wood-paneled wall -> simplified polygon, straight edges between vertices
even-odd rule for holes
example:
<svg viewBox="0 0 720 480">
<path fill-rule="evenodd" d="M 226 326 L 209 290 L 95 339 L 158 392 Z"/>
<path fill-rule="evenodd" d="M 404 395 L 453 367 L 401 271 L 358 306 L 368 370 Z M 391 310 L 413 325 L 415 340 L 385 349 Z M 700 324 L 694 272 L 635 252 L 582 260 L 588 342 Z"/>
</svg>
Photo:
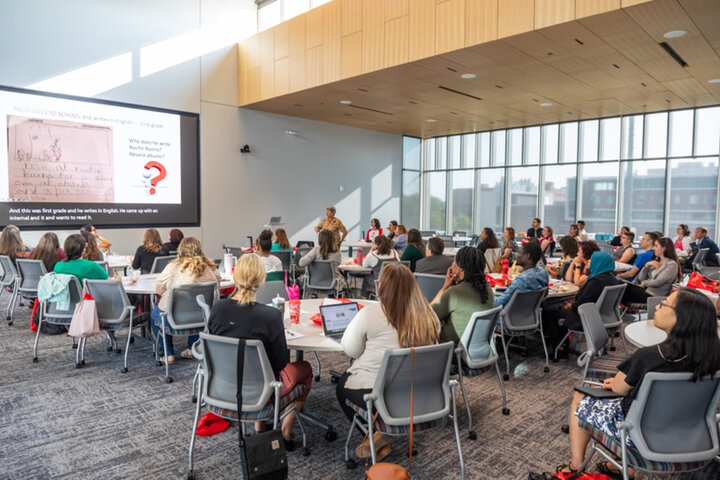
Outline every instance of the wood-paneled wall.
<svg viewBox="0 0 720 480">
<path fill-rule="evenodd" d="M 239 45 L 239 105 L 244 105 L 444 53 L 487 42 L 649 1 L 645 0 L 334 0 L 245 40 Z"/>
</svg>

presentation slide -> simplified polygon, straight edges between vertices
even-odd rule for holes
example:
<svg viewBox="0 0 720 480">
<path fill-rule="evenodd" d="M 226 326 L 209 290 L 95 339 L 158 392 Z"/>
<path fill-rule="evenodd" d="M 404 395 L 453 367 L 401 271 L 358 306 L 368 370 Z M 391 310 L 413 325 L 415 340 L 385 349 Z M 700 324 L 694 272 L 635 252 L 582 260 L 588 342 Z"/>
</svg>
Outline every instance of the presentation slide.
<svg viewBox="0 0 720 480">
<path fill-rule="evenodd" d="M 199 119 L 197 114 L 154 109 L 137 106 L 0 87 L 0 128 L 7 134 L 0 136 L 0 183 L 0 222 L 30 228 L 51 228 L 73 227 L 89 223 L 104 227 L 126 227 L 176 225 L 199 225 Z"/>
</svg>

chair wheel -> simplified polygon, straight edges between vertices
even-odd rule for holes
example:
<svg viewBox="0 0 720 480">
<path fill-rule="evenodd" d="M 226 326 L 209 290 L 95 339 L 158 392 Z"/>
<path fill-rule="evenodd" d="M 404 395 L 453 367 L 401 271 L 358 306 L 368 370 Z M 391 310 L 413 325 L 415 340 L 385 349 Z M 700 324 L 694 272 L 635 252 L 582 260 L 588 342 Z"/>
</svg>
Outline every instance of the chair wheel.
<svg viewBox="0 0 720 480">
<path fill-rule="evenodd" d="M 85 364 L 85 360 L 83 360 L 85 359 L 81 360 L 80 364 L 84 366 Z"/>
<path fill-rule="evenodd" d="M 305 457 L 309 456 L 311 452 L 310 451 L 309 447 L 304 447 L 302 453 L 303 456 Z"/>
<path fill-rule="evenodd" d="M 185 479 L 188 480 L 193 480 L 195 479 L 193 471 L 189 471 L 186 476 Z"/>
<path fill-rule="evenodd" d="M 547 373 L 550 371 L 549 367 L 547 366 L 545 367 L 544 368 L 544 372 Z"/>
<path fill-rule="evenodd" d="M 155 365 L 157 366 L 161 366 L 162 364 L 163 363 L 158 360 L 156 360 Z"/>
<path fill-rule="evenodd" d="M 561 431 L 565 434 L 569 434 L 569 425 L 562 425 L 561 427 Z"/>
<path fill-rule="evenodd" d="M 504 374 L 503 376 L 503 380 L 505 381 L 509 381 L 510 377 L 508 374 Z"/>
<path fill-rule="evenodd" d="M 79 363 L 76 363 L 76 369 L 78 369 L 82 367 L 83 366 Z"/>
<path fill-rule="evenodd" d="M 553 358 L 551 359 L 552 363 L 558 363 L 559 361 L 559 359 L 557 358 Z"/>
<path fill-rule="evenodd" d="M 32 363 L 38 363 L 38 361 L 39 361 L 37 357 L 34 357 L 32 361 L 34 362 Z"/>
<path fill-rule="evenodd" d="M 510 412 L 509 408 L 503 408 L 502 410 L 502 414 L 506 416 L 510 414 Z"/>
<path fill-rule="evenodd" d="M 13 320 L 8 319 L 8 326 L 12 326 L 13 324 Z"/>
<path fill-rule="evenodd" d="M 195 395 L 193 395 L 191 399 L 192 404 L 193 403 L 197 403 L 197 396 Z"/>
<path fill-rule="evenodd" d="M 127 367 L 124 367 L 120 370 L 122 374 L 127 373 L 128 369 Z"/>
<path fill-rule="evenodd" d="M 337 438 L 337 434 L 332 427 L 329 427 L 325 434 L 325 438 L 328 442 L 332 442 L 336 440 Z"/>
<path fill-rule="evenodd" d="M 9 315 L 6 317 L 6 321 L 10 322 L 11 321 L 11 317 Z"/>
<path fill-rule="evenodd" d="M 72 349 L 76 349 L 78 348 L 78 344 L 73 344 L 72 347 Z"/>
<path fill-rule="evenodd" d="M 616 347 L 612 346 L 608 349 L 611 351 L 616 351 Z"/>
<path fill-rule="evenodd" d="M 350 459 L 346 461 L 346 468 L 349 470 L 354 470 L 357 466 L 357 465 L 354 459 Z"/>
<path fill-rule="evenodd" d="M 131 337 L 129 341 L 130 341 L 131 344 L 135 342 L 135 338 L 133 337 Z"/>
<path fill-rule="evenodd" d="M 470 431 L 468 435 L 468 438 L 472 440 L 476 440 L 477 439 L 477 435 L 475 431 Z"/>
<path fill-rule="evenodd" d="M 108 346 L 106 350 L 106 351 L 110 352 L 114 351 L 113 350 L 112 346 Z"/>
<path fill-rule="evenodd" d="M 317 382 L 321 381 L 320 380 L 320 375 L 315 375 L 314 377 L 314 381 Z"/>
<path fill-rule="evenodd" d="M 116 354 L 119 354 L 123 351 L 119 348 L 118 348 L 114 350 Z"/>
<path fill-rule="evenodd" d="M 164 377 L 166 378 L 164 380 L 166 384 L 169 384 L 173 382 L 173 378 L 171 377 Z"/>
</svg>

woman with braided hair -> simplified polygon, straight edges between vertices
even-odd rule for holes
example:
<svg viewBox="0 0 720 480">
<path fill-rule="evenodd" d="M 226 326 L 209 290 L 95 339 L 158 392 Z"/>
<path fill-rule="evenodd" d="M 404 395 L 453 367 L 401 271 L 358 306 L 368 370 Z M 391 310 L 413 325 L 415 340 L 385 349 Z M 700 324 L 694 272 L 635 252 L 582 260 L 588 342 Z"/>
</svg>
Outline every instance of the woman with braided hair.
<svg viewBox="0 0 720 480">
<path fill-rule="evenodd" d="M 310 391 L 312 383 L 312 368 L 308 362 L 304 361 L 289 362 L 289 354 L 284 333 L 283 316 L 279 310 L 255 301 L 258 288 L 265 282 L 266 275 L 264 266 L 259 256 L 255 254 L 246 254 L 241 256 L 235 267 L 233 278 L 238 292 L 231 298 L 214 302 L 208 323 L 209 333 L 228 337 L 261 340 L 276 378 L 282 382 L 281 397 L 287 395 L 298 385 L 303 384 L 306 391 L 296 399 L 296 412 L 300 411 Z M 281 430 L 288 451 L 295 449 L 291 435 L 296 413 L 292 412 L 283 420 Z"/>
<path fill-rule="evenodd" d="M 457 345 L 459 339 L 467 325 L 472 313 L 493 308 L 494 301 L 493 292 L 486 280 L 484 272 L 486 263 L 483 253 L 479 249 L 472 247 L 463 247 L 457 253 L 453 263 L 447 272 L 444 285 L 433 300 L 431 305 L 440 320 L 441 328 L 439 342 L 443 343 L 451 340 Z"/>
</svg>

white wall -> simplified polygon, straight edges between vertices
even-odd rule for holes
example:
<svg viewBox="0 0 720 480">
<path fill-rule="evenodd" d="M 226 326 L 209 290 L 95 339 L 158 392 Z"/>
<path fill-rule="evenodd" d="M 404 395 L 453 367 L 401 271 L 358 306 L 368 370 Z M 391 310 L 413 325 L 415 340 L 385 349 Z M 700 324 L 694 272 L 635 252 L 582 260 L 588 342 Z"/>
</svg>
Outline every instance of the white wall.
<svg viewBox="0 0 720 480">
<path fill-rule="evenodd" d="M 237 108 L 237 41 L 256 32 L 255 0 L 100 0 L 91 2 L 80 0 L 0 0 L 0 85 L 44 90 L 201 113 L 201 228 L 183 228 L 184 233 L 201 237 L 208 255 L 218 256 L 222 244 L 243 244 L 246 234 L 255 237 L 270 215 L 282 215 L 292 240 L 314 238 L 313 225 L 324 213 L 324 206 L 336 204 L 339 216 L 351 231 L 351 238 L 357 237 L 375 215 L 384 223 L 399 216 L 401 180 L 402 140 L 399 136 Z M 113 229 L 100 232 L 111 240 L 117 253 L 133 253 L 141 238 L 143 229 Z M 24 241 L 32 247 L 43 232 L 23 232 Z M 251 145 L 251 154 L 239 154 L 243 144 Z M 286 130 L 298 131 L 301 135 L 287 135 Z M 61 240 L 71 232 L 57 232 Z M 164 237 L 170 229 L 160 229 Z"/>
</svg>

